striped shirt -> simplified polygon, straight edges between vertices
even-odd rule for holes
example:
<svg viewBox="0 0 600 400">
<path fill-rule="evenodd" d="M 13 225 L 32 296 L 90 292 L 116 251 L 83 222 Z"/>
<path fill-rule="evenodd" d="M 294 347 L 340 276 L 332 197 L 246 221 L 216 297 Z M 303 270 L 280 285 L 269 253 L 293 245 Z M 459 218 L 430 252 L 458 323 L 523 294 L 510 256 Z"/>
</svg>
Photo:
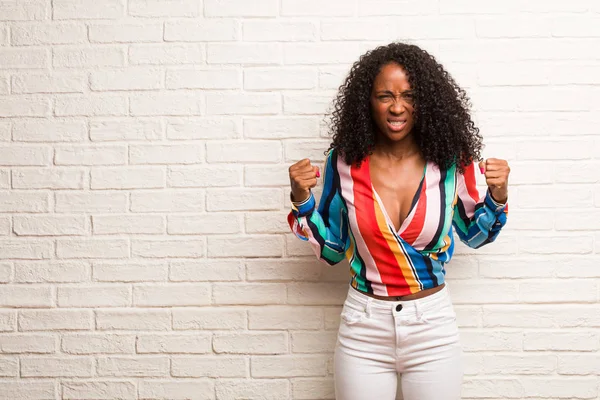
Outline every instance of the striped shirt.
<svg viewBox="0 0 600 400">
<path fill-rule="evenodd" d="M 360 166 L 346 164 L 334 149 L 328 153 L 323 171 L 324 186 L 318 209 L 313 194 L 304 202 L 292 204 L 292 210 L 288 217 L 288 222 L 295 235 L 301 239 L 309 242 L 319 259 L 331 265 L 337 264 L 346 258 L 349 262 L 351 270 L 351 285 L 360 291 L 385 296 L 402 296 L 441 285 L 444 281 L 445 270 L 444 265 L 451 259 L 454 249 L 454 229 L 462 242 L 473 248 L 478 248 L 495 240 L 507 219 L 508 205 L 495 203 L 488 190 L 484 196 L 480 196 L 476 186 L 475 164 L 470 164 L 461 175 L 455 165 L 443 171 L 434 162 L 427 162 L 422 180 L 413 200 L 409 214 L 397 232 L 370 180 L 370 161 L 368 155 Z"/>
</svg>

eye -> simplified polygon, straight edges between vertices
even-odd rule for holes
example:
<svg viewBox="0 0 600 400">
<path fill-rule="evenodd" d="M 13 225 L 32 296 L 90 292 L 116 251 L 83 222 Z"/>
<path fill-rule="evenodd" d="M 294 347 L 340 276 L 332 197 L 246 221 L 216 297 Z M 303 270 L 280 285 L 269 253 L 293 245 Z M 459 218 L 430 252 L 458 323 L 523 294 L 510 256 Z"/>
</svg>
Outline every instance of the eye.
<svg viewBox="0 0 600 400">
<path fill-rule="evenodd" d="M 379 99 L 377 100 L 384 101 L 389 101 L 391 97 L 390 95 L 381 95 L 377 97 Z"/>
</svg>

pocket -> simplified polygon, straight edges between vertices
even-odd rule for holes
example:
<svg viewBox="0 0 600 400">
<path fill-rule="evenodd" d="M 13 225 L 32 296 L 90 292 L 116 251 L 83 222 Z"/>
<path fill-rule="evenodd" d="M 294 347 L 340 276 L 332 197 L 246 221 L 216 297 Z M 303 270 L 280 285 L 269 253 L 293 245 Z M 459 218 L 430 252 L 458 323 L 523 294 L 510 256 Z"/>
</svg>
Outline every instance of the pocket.
<svg viewBox="0 0 600 400">
<path fill-rule="evenodd" d="M 364 320 L 366 316 L 365 310 L 359 310 L 353 306 L 349 306 L 348 303 L 345 303 L 342 310 L 340 315 L 341 321 L 348 325 L 353 325 L 358 323 Z"/>
<path fill-rule="evenodd" d="M 452 303 L 448 303 L 444 305 L 437 309 L 436 308 L 428 310 L 423 314 L 423 320 L 428 323 L 441 325 L 446 324 L 456 324 L 456 314 L 453 307 Z"/>
</svg>

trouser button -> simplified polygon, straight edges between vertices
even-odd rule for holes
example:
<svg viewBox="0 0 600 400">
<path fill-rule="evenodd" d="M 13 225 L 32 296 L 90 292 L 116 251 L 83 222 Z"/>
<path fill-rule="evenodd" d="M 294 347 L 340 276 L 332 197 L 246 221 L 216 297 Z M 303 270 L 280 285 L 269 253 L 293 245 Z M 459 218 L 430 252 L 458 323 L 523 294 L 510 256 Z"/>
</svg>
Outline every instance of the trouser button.
<svg viewBox="0 0 600 400">
<path fill-rule="evenodd" d="M 396 311 L 398 312 L 402 310 L 402 305 L 400 304 L 399 303 L 396 307 Z"/>
</svg>

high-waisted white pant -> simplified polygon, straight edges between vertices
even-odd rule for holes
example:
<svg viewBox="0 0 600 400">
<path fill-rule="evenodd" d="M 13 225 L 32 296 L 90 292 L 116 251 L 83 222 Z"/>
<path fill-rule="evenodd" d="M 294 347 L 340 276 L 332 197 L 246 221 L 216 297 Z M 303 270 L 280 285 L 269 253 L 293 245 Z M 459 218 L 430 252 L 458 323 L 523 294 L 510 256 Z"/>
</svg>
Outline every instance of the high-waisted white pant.
<svg viewBox="0 0 600 400">
<path fill-rule="evenodd" d="M 337 400 L 396 400 L 399 374 L 401 378 L 403 400 L 460 400 L 463 373 L 462 354 L 455 314 L 447 288 L 424 298 L 408 301 L 388 301 L 371 298 L 350 287 L 342 312 L 334 360 L 335 370 L 335 391 Z"/>
</svg>

